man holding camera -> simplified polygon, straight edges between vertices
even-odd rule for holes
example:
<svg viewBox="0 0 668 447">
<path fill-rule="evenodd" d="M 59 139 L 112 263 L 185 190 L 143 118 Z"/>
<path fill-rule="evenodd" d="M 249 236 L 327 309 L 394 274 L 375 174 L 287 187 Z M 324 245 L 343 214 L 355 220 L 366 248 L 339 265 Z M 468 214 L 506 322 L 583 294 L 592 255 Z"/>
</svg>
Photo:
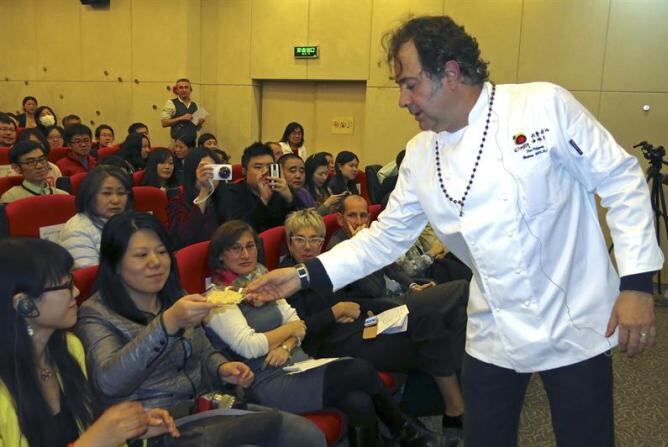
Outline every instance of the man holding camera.
<svg viewBox="0 0 668 447">
<path fill-rule="evenodd" d="M 257 141 L 245 149 L 242 158 L 242 165 L 245 172 L 245 179 L 238 183 L 220 184 L 220 193 L 216 195 L 218 202 L 217 207 L 222 216 L 222 221 L 240 219 L 249 223 L 258 233 L 276 226 L 282 225 L 288 214 L 296 209 L 292 193 L 286 181 L 280 174 L 280 170 L 274 162 L 273 152 L 268 146 Z"/>
</svg>

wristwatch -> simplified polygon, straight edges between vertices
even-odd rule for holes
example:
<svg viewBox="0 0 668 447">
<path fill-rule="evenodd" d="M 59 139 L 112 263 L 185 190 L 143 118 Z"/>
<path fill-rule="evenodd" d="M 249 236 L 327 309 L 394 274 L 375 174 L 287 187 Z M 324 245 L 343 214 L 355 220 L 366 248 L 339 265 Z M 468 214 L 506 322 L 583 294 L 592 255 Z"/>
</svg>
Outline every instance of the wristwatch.
<svg viewBox="0 0 668 447">
<path fill-rule="evenodd" d="M 303 263 L 300 263 L 294 266 L 297 271 L 298 276 L 300 280 L 301 289 L 309 288 L 308 287 L 310 283 L 310 280 L 308 271 L 306 267 Z"/>
<path fill-rule="evenodd" d="M 280 345 L 280 348 L 286 351 L 289 357 L 290 357 L 291 353 L 291 351 L 289 347 L 284 343 Z"/>
</svg>

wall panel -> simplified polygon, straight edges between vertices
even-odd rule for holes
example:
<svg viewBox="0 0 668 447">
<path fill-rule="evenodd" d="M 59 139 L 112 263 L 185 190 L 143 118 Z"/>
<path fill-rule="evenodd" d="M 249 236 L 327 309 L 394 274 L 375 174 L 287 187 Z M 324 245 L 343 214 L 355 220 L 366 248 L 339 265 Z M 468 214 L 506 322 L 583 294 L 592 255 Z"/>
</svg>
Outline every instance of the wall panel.
<svg viewBox="0 0 668 447">
<path fill-rule="evenodd" d="M 81 49 L 79 43 L 81 39 L 80 16 L 81 6 L 79 2 L 64 0 L 53 0 L 51 1 L 41 1 L 35 5 L 35 20 L 34 29 L 37 44 L 34 49 L 34 56 L 37 63 L 37 80 L 56 80 L 61 81 L 81 79 Z"/>
<path fill-rule="evenodd" d="M 33 0 L 25 0 L 20 2 L 16 1 L 2 2 L 2 14 L 5 18 L 2 22 L 3 37 L 0 41 L 0 54 L 6 55 L 0 62 L 0 82 L 6 79 L 15 80 L 36 79 L 39 59 L 34 52 L 38 42 L 35 30 L 35 18 L 34 14 L 35 6 Z"/>
<path fill-rule="evenodd" d="M 607 29 L 609 0 L 532 0 L 524 2 L 518 78 L 520 82 L 537 81 L 552 81 L 569 89 L 580 90 L 600 90 Z"/>
</svg>

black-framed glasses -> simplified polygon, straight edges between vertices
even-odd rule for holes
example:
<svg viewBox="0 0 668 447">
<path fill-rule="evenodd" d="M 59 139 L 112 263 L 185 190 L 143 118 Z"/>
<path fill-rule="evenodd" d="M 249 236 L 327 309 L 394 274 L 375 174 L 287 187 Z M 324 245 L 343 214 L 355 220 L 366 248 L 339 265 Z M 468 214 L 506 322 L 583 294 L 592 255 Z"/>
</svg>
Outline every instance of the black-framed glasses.
<svg viewBox="0 0 668 447">
<path fill-rule="evenodd" d="M 298 246 L 304 246 L 307 244 L 311 246 L 318 246 L 322 245 L 324 241 L 324 237 L 310 237 L 308 238 L 303 236 L 295 235 L 290 237 L 291 241 Z"/>
<path fill-rule="evenodd" d="M 19 164 L 28 166 L 33 168 L 43 164 L 47 164 L 49 159 L 45 156 L 40 156 L 42 157 L 28 159 L 23 161 L 19 161 Z"/>
<path fill-rule="evenodd" d="M 49 287 L 42 289 L 42 293 L 44 293 L 52 291 L 65 290 L 70 289 L 68 290 L 73 291 L 74 283 L 73 284 L 73 279 L 70 277 L 68 281 L 64 284 L 56 286 Z"/>
<path fill-rule="evenodd" d="M 83 138 L 79 139 L 72 139 L 70 142 L 71 145 L 78 145 L 89 144 L 93 141 L 89 138 Z"/>
</svg>

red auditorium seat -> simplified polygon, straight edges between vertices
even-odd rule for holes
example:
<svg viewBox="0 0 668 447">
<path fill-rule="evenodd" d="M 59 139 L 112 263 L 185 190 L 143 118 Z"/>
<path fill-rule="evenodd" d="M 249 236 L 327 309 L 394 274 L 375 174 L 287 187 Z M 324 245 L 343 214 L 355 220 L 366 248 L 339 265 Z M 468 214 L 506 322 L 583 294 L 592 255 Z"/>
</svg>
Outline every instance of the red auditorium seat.
<svg viewBox="0 0 668 447">
<path fill-rule="evenodd" d="M 60 147 L 58 148 L 54 148 L 50 149 L 48 155 L 47 154 L 48 159 L 51 163 L 55 163 L 62 158 L 64 158 L 69 150 L 69 148 L 65 147 Z"/>
<path fill-rule="evenodd" d="M 69 177 L 70 181 L 70 193 L 75 196 L 76 196 L 81 184 L 85 178 L 87 174 L 88 173 L 78 173 Z"/>
<path fill-rule="evenodd" d="M 20 236 L 40 238 L 40 228 L 53 225 L 63 224 L 72 217 L 76 213 L 75 206 L 75 197 L 70 195 L 51 195 L 47 196 L 38 196 L 30 197 L 14 201 L 5 205 L 4 209 L 7 225 L 7 232 L 9 236 Z"/>
<path fill-rule="evenodd" d="M 72 274 L 73 283 L 79 291 L 79 295 L 77 298 L 77 302 L 80 306 L 84 301 L 90 297 L 98 269 L 97 265 L 86 267 L 75 270 Z"/>
<path fill-rule="evenodd" d="M 364 171 L 360 169 L 357 174 L 357 181 L 360 186 L 360 195 L 366 199 L 367 203 L 371 203 L 368 192 L 368 187 L 367 182 L 366 175 Z"/>
<path fill-rule="evenodd" d="M 328 446 L 333 446 L 337 444 L 345 432 L 345 425 L 344 416 L 339 412 L 332 410 L 322 410 L 324 411 L 309 413 L 305 413 L 300 415 L 313 422 L 324 434 Z"/>
<path fill-rule="evenodd" d="M 136 186 L 132 188 L 133 194 L 133 209 L 137 211 L 150 212 L 164 225 L 165 229 L 168 228 L 168 223 L 167 206 L 168 200 L 165 192 L 156 187 L 146 186 Z"/>
<path fill-rule="evenodd" d="M 323 250 L 325 250 L 332 235 L 340 228 L 338 224 L 337 217 L 337 213 L 332 213 L 327 215 L 323 216 L 324 223 L 325 223 L 326 232 L 325 236 L 325 240 L 323 244 Z"/>
<path fill-rule="evenodd" d="M 285 238 L 285 231 L 284 226 L 276 226 L 278 227 L 271 228 L 259 234 L 259 237 L 262 239 L 264 251 L 264 265 L 270 270 L 277 268 L 279 264 L 281 253 L 287 253 L 287 248 Z"/>
<path fill-rule="evenodd" d="M 188 293 L 203 293 L 206 288 L 206 279 L 209 275 L 208 262 L 208 253 L 210 241 L 204 241 L 180 249 L 175 254 L 181 285 Z"/>
<path fill-rule="evenodd" d="M 232 167 L 232 172 L 233 178 L 232 176 L 233 181 L 243 178 L 243 168 L 241 164 L 233 164 Z"/>
<path fill-rule="evenodd" d="M 0 147 L 0 165 L 6 165 L 10 164 L 8 155 L 9 149 L 9 147 Z"/>
<path fill-rule="evenodd" d="M 133 180 L 133 185 L 136 186 L 140 186 L 144 176 L 144 170 L 138 170 L 132 174 Z"/>
<path fill-rule="evenodd" d="M 23 176 L 12 175 L 14 176 L 0 177 L 0 196 L 10 189 L 15 186 L 21 185 L 23 181 Z"/>
<path fill-rule="evenodd" d="M 381 205 L 379 204 L 373 204 L 375 205 L 371 205 L 368 207 L 369 219 L 369 223 L 373 222 L 373 221 L 377 220 L 378 216 L 382 210 Z"/>
<path fill-rule="evenodd" d="M 114 145 L 116 146 L 111 146 L 102 148 L 98 150 L 98 161 L 112 155 L 116 155 L 120 150 L 120 145 Z"/>
</svg>

